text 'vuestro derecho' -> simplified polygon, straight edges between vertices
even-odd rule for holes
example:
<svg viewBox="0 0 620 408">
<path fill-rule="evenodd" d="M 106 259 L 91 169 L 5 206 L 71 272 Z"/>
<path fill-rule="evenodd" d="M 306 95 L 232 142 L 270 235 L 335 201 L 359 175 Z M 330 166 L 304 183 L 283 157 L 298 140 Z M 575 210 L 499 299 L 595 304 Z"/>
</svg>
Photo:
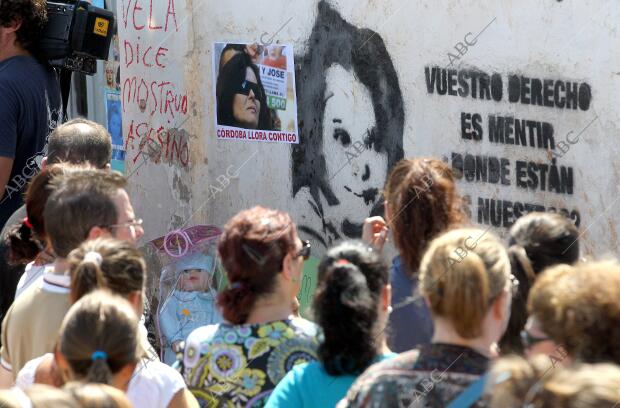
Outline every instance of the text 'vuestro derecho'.
<svg viewBox="0 0 620 408">
<path fill-rule="evenodd" d="M 553 124 L 531 118 L 497 114 L 484 114 L 462 111 L 460 115 L 460 136 L 462 140 L 470 141 L 474 144 L 483 143 L 510 145 L 516 149 L 523 148 L 543 149 L 549 161 L 512 160 L 511 158 L 465 152 L 451 152 L 448 158 L 456 177 L 467 182 L 495 184 L 502 186 L 514 186 L 525 191 L 542 191 L 567 196 L 573 196 L 575 181 L 573 167 L 558 164 L 557 160 L 569 149 L 565 141 L 558 141 Z M 516 74 L 504 75 L 495 72 L 489 73 L 475 69 L 450 69 L 437 66 L 425 66 L 424 71 L 427 94 L 493 102 L 503 102 L 579 112 L 585 112 L 590 109 L 592 91 L 589 83 L 558 79 L 544 79 Z M 477 213 L 475 219 L 478 223 L 508 228 L 523 214 L 533 211 L 545 211 L 558 212 L 570 218 L 578 227 L 582 220 L 578 210 L 496 198 L 477 197 Z M 473 204 L 471 197 L 467 197 L 469 204 Z"/>
</svg>

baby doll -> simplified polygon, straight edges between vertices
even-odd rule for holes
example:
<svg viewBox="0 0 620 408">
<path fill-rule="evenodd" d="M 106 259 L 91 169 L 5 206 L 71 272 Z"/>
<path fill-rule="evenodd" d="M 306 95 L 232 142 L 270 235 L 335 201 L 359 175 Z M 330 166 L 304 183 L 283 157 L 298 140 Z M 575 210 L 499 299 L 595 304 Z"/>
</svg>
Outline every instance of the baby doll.
<svg viewBox="0 0 620 408">
<path fill-rule="evenodd" d="M 168 294 L 161 292 L 162 299 L 160 305 L 159 319 L 162 344 L 163 361 L 171 366 L 176 360 L 176 353 L 172 350 L 178 343 L 185 341 L 188 335 L 195 329 L 202 326 L 221 322 L 222 318 L 216 306 L 216 291 L 213 278 L 215 258 L 199 252 L 184 257 L 167 268 L 162 274 L 161 280 L 162 284 L 173 279 L 171 288 Z"/>
</svg>

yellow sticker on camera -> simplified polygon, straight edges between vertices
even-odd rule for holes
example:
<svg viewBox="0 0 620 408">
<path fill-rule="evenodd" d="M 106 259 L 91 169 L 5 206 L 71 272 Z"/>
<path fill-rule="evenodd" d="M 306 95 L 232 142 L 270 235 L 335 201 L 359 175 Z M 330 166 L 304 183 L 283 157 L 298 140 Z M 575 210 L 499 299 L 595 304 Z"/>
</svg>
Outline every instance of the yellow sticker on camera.
<svg viewBox="0 0 620 408">
<path fill-rule="evenodd" d="M 109 20 L 103 18 L 97 17 L 95 21 L 94 29 L 93 32 L 98 35 L 105 37 L 107 36 L 109 25 Z"/>
</svg>

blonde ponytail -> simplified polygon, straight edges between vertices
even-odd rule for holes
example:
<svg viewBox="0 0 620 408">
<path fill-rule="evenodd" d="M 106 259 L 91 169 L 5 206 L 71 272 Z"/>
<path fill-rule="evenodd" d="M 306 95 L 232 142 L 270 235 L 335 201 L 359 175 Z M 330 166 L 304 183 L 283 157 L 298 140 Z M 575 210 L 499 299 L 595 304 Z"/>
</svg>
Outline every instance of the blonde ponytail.
<svg viewBox="0 0 620 408">
<path fill-rule="evenodd" d="M 487 232 L 474 229 L 457 229 L 446 233 L 432 241 L 422 260 L 420 271 L 420 289 L 423 295 L 429 299 L 431 311 L 436 315 L 449 319 L 460 336 L 464 338 L 475 338 L 481 334 L 482 323 L 492 302 L 505 288 L 509 278 L 510 265 L 506 252 L 499 240 Z"/>
<path fill-rule="evenodd" d="M 476 253 L 471 253 L 453 267 L 453 271 L 446 274 L 444 296 L 449 301 L 443 302 L 443 311 L 446 316 L 460 316 L 452 320 L 458 334 L 465 338 L 472 338 L 480 335 L 481 323 L 488 309 L 489 289 L 489 280 L 484 263 Z"/>
</svg>

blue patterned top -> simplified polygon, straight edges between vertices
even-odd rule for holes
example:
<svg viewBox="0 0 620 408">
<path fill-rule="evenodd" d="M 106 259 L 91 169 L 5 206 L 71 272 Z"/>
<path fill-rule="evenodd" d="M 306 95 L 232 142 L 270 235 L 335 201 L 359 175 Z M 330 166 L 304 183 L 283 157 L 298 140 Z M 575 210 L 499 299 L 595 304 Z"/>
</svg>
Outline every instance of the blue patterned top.
<svg viewBox="0 0 620 408">
<path fill-rule="evenodd" d="M 317 327 L 308 320 L 295 319 L 275 321 L 263 324 L 253 324 L 233 325 L 226 323 L 204 326 L 193 331 L 187 338 L 184 355 L 184 376 L 189 388 L 202 406 L 211 407 L 263 407 L 276 385 L 295 365 L 317 360 Z"/>
<path fill-rule="evenodd" d="M 383 407 L 406 408 L 445 408 L 473 383 L 477 381 L 487 371 L 490 359 L 470 348 L 451 344 L 433 343 L 423 345 L 416 349 L 403 353 L 392 359 L 386 360 L 372 366 L 362 374 L 348 391 L 346 398 L 340 401 L 337 408 L 366 408 Z M 474 408 L 485 408 L 489 406 L 488 399 L 482 398 L 470 406 Z"/>
</svg>

